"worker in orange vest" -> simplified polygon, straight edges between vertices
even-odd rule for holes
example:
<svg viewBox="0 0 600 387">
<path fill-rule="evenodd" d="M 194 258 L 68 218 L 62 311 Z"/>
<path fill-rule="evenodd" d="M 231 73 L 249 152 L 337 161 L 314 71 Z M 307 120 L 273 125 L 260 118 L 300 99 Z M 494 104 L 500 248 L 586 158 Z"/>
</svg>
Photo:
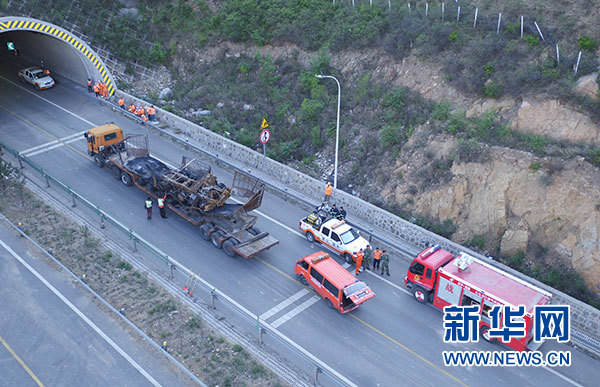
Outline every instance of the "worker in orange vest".
<svg viewBox="0 0 600 387">
<path fill-rule="evenodd" d="M 378 247 L 374 250 L 373 255 L 374 260 L 373 263 L 373 271 L 379 269 L 382 255 L 382 252 Z"/>
<path fill-rule="evenodd" d="M 142 114 L 141 118 L 144 122 L 148 122 L 148 117 L 147 119 L 146 115 Z"/>
<path fill-rule="evenodd" d="M 136 112 L 136 108 L 134 104 L 132 102 L 128 107 L 128 109 L 127 109 L 130 113 L 134 113 Z"/>
<path fill-rule="evenodd" d="M 100 96 L 100 89 L 99 82 L 95 84 L 94 83 L 93 89 L 97 98 Z"/>
<path fill-rule="evenodd" d="M 167 218 L 165 211 L 165 202 L 167 195 L 167 193 L 165 193 L 163 197 L 158 197 L 157 200 L 160 213 L 161 217 L 163 218 Z"/>
<path fill-rule="evenodd" d="M 140 117 L 144 115 L 145 115 L 145 111 L 143 107 L 140 105 L 138 108 L 139 112 L 138 116 L 140 116 Z"/>
<path fill-rule="evenodd" d="M 108 92 L 107 85 L 105 83 L 101 82 L 100 83 L 101 90 L 100 90 L 102 97 L 107 98 L 108 96 Z"/>
<path fill-rule="evenodd" d="M 125 102 L 123 97 L 121 97 L 120 99 L 119 97 L 118 103 L 120 107 L 124 110 L 125 108 Z"/>
<path fill-rule="evenodd" d="M 363 249 L 360 249 L 356 254 L 356 264 L 355 275 L 358 275 L 363 262 L 364 256 Z"/>
<path fill-rule="evenodd" d="M 89 77 L 87 80 L 87 84 L 88 92 L 91 93 L 93 92 L 93 83 L 91 79 Z"/>
<path fill-rule="evenodd" d="M 327 182 L 325 189 L 325 197 L 324 201 L 327 202 L 328 202 L 332 194 L 332 187 L 330 182 Z"/>
<path fill-rule="evenodd" d="M 154 121 L 155 119 L 155 115 L 156 113 L 155 109 L 152 104 L 151 106 L 147 108 L 147 111 L 148 117 L 150 121 Z"/>
</svg>

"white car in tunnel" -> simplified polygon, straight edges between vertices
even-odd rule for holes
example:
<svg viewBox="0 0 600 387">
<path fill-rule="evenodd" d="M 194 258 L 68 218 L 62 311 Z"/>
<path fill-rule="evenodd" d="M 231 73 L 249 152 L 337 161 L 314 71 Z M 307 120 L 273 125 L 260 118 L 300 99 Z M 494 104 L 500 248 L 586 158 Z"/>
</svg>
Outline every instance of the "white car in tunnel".
<svg viewBox="0 0 600 387">
<path fill-rule="evenodd" d="M 30 83 L 34 86 L 39 90 L 51 88 L 51 87 L 55 86 L 55 81 L 48 74 L 44 74 L 44 72 L 41 68 L 36 66 L 31 67 L 19 70 L 18 73 L 19 78 L 24 82 Z"/>
</svg>

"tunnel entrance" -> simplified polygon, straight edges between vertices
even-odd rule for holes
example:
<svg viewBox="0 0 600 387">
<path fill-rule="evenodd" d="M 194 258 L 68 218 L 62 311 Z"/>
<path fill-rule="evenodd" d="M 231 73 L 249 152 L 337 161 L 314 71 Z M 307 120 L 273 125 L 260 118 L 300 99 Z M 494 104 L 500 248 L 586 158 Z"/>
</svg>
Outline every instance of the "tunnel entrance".
<svg viewBox="0 0 600 387">
<path fill-rule="evenodd" d="M 113 78 L 100 58 L 87 44 L 70 32 L 50 23 L 35 19 L 22 17 L 0 17 L 0 51 L 4 57 L 14 56 L 18 61 L 28 62 L 32 64 L 42 64 L 53 72 L 80 84 L 85 85 L 88 78 L 97 81 L 101 80 L 107 85 L 109 96 L 113 95 L 116 88 Z"/>
</svg>

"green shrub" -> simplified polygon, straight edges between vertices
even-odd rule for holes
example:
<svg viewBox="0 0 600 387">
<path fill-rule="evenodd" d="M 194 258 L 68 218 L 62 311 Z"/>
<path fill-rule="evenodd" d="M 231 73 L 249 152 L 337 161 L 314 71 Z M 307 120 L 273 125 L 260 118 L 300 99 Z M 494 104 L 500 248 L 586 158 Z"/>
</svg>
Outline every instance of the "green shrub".
<svg viewBox="0 0 600 387">
<path fill-rule="evenodd" d="M 458 30 L 454 30 L 449 34 L 448 39 L 450 42 L 454 42 L 458 40 L 459 36 L 459 32 Z"/>
<path fill-rule="evenodd" d="M 434 111 L 433 109 L 432 115 L 435 120 L 441 121 L 445 121 L 449 119 L 450 117 L 450 108 L 451 108 L 450 104 L 446 103 L 439 103 L 434 106 Z"/>
<path fill-rule="evenodd" d="M 132 265 L 129 263 L 123 260 L 120 260 L 118 264 L 118 268 L 122 269 L 123 270 L 129 271 L 132 269 Z"/>
<path fill-rule="evenodd" d="M 312 121 L 316 119 L 322 113 L 324 106 L 322 102 L 316 100 L 305 98 L 301 105 L 301 112 L 303 119 L 308 121 Z"/>
<path fill-rule="evenodd" d="M 518 268 L 521 267 L 524 261 L 525 253 L 521 250 L 519 250 L 515 255 L 511 256 L 508 260 L 509 265 L 514 268 Z"/>
<path fill-rule="evenodd" d="M 163 48 L 160 42 L 156 41 L 155 41 L 152 46 L 151 50 L 150 51 L 150 55 L 151 59 L 157 63 L 164 64 L 167 58 L 167 54 L 165 50 Z"/>
<path fill-rule="evenodd" d="M 529 169 L 534 172 L 537 172 L 540 168 L 541 167 L 539 163 L 534 161 L 530 164 Z"/>
<path fill-rule="evenodd" d="M 593 53 L 596 51 L 597 47 L 597 43 L 595 39 L 590 38 L 586 36 L 583 36 L 578 39 L 578 46 L 580 49 L 588 51 Z"/>
<path fill-rule="evenodd" d="M 398 144 L 400 141 L 398 127 L 390 125 L 385 125 L 380 129 L 379 133 L 382 144 L 385 148 L 390 148 Z"/>
<path fill-rule="evenodd" d="M 529 47 L 533 47 L 532 48 L 538 45 L 540 41 L 540 38 L 530 34 L 528 34 L 524 36 L 523 39 L 529 46 Z"/>
<path fill-rule="evenodd" d="M 595 148 L 590 150 L 589 150 L 587 154 L 589 161 L 593 163 L 594 165 L 599 166 L 600 166 L 600 148 Z"/>
<path fill-rule="evenodd" d="M 323 144 L 323 140 L 321 134 L 321 130 L 319 126 L 313 126 L 310 131 L 312 142 L 313 147 L 317 149 L 321 148 Z"/>
<path fill-rule="evenodd" d="M 483 248 L 486 242 L 486 237 L 483 235 L 476 235 L 475 234 L 469 243 L 471 246 L 475 246 L 480 249 L 484 249 Z"/>
<path fill-rule="evenodd" d="M 497 98 L 501 96 L 503 89 L 503 87 L 501 83 L 491 80 L 485 83 L 483 87 L 483 94 L 488 97 L 491 98 Z"/>
<path fill-rule="evenodd" d="M 486 77 L 488 77 L 492 76 L 495 72 L 496 71 L 494 63 L 491 62 L 487 62 L 483 67 L 484 72 Z"/>
<path fill-rule="evenodd" d="M 406 95 L 406 90 L 402 88 L 397 88 L 390 91 L 385 94 L 383 102 L 383 106 L 393 109 L 395 111 L 400 111 L 404 106 L 405 102 L 404 102 Z"/>
</svg>

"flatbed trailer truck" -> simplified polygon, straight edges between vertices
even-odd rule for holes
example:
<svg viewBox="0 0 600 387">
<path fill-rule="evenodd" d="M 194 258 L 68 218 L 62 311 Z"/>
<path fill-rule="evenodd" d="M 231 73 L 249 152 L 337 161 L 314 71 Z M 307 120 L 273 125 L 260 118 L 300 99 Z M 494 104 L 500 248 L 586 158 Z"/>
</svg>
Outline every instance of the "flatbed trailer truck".
<svg viewBox="0 0 600 387">
<path fill-rule="evenodd" d="M 132 135 L 124 137 L 121 128 L 114 124 L 106 124 L 89 130 L 85 135 L 88 145 L 88 152 L 98 167 L 109 169 L 115 178 L 127 186 L 135 186 L 154 199 L 165 196 L 165 207 L 195 226 L 199 227 L 200 236 L 218 248 L 222 248 L 227 255 L 232 257 L 239 255 L 245 258 L 249 258 L 276 245 L 279 241 L 266 232 L 260 232 L 255 226 L 258 217 L 249 213 L 260 207 L 264 193 L 264 186 L 258 179 L 236 172 L 230 189 L 218 181 L 211 172 L 211 168 L 193 159 L 189 160 L 184 156 L 180 167 L 176 169 L 149 155 L 148 135 Z M 233 191 L 248 199 L 244 204 L 230 203 L 226 202 Z"/>
</svg>

